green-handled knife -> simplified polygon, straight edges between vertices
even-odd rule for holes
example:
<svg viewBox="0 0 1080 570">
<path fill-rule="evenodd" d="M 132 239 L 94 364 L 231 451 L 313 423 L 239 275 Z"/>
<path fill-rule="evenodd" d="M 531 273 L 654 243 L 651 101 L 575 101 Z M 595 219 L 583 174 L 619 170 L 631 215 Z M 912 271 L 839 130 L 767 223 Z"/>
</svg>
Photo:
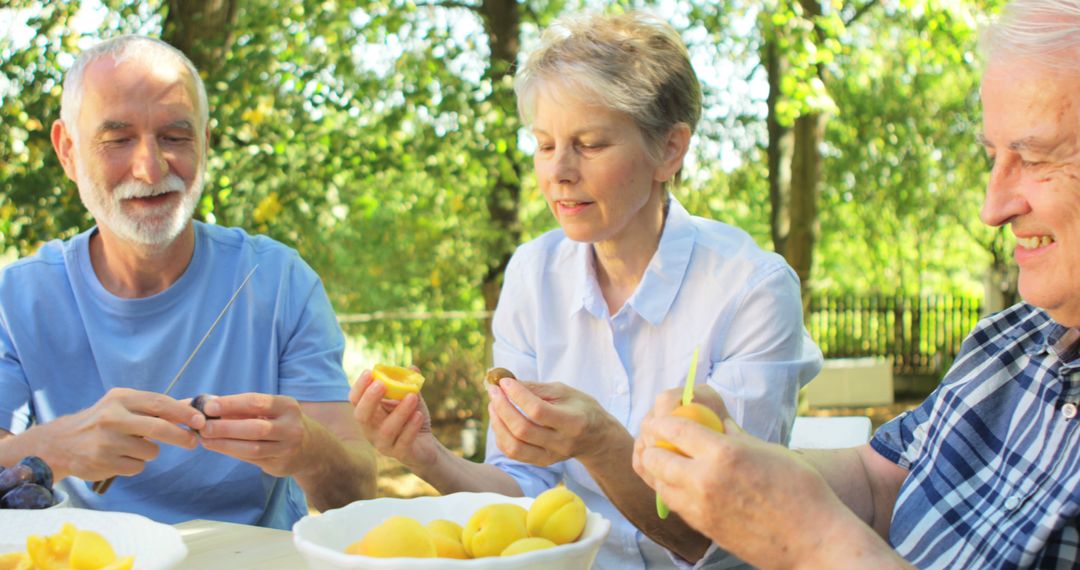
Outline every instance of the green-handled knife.
<svg viewBox="0 0 1080 570">
<path fill-rule="evenodd" d="M 696 347 L 693 353 L 687 378 L 685 382 L 681 402 L 682 405 L 686 405 L 692 402 L 694 387 L 694 380 L 696 376 L 696 371 L 700 347 Z M 665 520 L 670 513 L 669 509 L 664 503 L 658 492 L 656 495 L 656 504 L 658 517 Z"/>
</svg>

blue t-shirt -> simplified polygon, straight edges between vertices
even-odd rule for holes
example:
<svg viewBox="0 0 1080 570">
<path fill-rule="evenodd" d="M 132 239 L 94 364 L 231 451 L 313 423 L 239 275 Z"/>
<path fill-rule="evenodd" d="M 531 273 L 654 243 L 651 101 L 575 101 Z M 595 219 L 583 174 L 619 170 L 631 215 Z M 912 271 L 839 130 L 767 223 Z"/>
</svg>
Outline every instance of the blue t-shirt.
<svg viewBox="0 0 1080 570">
<path fill-rule="evenodd" d="M 220 395 L 255 392 L 290 396 L 300 401 L 346 401 L 349 386 L 341 364 L 345 341 L 319 278 L 294 250 L 263 236 L 249 236 L 244 231 L 195 222 L 195 248 L 189 267 L 169 289 L 148 298 L 126 299 L 111 294 L 101 285 L 92 268 L 88 245 L 95 228 L 66 241 L 54 240 L 44 245 L 36 255 L 15 262 L 0 272 L 0 428 L 15 433 L 91 406 L 114 386 L 162 392 L 253 266 L 260 266 L 169 394 L 179 400 L 205 392 Z M 88 482 L 70 477 L 57 485 L 70 494 L 75 506 L 139 513 L 167 524 L 199 518 L 287 528 L 307 512 L 305 497 L 294 480 L 266 475 L 259 467 L 199 447 L 192 451 L 162 444 L 160 455 L 134 477 L 118 477 L 105 496 L 93 493 Z"/>
</svg>

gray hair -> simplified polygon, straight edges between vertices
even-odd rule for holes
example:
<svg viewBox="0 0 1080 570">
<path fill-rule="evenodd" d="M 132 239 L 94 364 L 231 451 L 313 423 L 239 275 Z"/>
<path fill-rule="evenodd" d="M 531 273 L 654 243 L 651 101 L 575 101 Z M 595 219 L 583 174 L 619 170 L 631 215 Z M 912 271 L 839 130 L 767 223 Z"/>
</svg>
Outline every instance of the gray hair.
<svg viewBox="0 0 1080 570">
<path fill-rule="evenodd" d="M 1005 57 L 1028 57 L 1044 62 L 1051 67 L 1064 68 L 1080 71 L 1080 0 L 1014 0 L 1002 9 L 999 18 L 982 30 L 979 44 L 987 61 Z"/>
<path fill-rule="evenodd" d="M 138 35 L 123 35 L 103 41 L 82 52 L 65 76 L 61 101 L 60 116 L 69 133 L 77 140 L 77 121 L 81 107 L 84 91 L 84 78 L 87 67 L 94 62 L 110 55 L 117 63 L 136 58 L 157 62 L 162 61 L 182 64 L 191 76 L 195 86 L 198 106 L 196 110 L 201 122 L 196 131 L 196 136 L 202 138 L 209 120 L 209 110 L 207 93 L 203 82 L 194 64 L 179 50 L 162 40 Z"/>
<path fill-rule="evenodd" d="M 559 18 L 542 33 L 539 47 L 533 51 L 516 74 L 515 83 L 519 115 L 526 124 L 531 123 L 538 90 L 548 81 L 561 82 L 596 97 L 599 103 L 611 109 L 625 113 L 636 123 L 655 155 L 672 128 L 679 122 L 686 123 L 693 133 L 701 114 L 701 87 L 690 61 L 687 49 L 676 31 L 660 18 L 641 12 L 631 11 L 621 15 L 583 14 Z"/>
</svg>

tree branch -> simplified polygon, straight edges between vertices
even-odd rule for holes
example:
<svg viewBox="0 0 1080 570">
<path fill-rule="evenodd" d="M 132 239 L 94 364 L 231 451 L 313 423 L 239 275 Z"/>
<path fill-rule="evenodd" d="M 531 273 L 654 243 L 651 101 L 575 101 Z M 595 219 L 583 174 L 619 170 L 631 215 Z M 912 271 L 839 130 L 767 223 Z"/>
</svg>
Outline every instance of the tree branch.
<svg viewBox="0 0 1080 570">
<path fill-rule="evenodd" d="M 855 13 L 853 14 L 851 18 L 844 22 L 845 27 L 850 26 L 864 14 L 879 3 L 879 0 L 868 0 L 865 4 L 860 7 L 856 9 Z"/>
<path fill-rule="evenodd" d="M 465 2 L 454 0 L 441 0 L 443 1 L 429 2 L 417 2 L 414 4 L 418 7 L 447 8 L 460 8 L 479 13 L 480 9 L 480 5 L 470 4 Z"/>
</svg>

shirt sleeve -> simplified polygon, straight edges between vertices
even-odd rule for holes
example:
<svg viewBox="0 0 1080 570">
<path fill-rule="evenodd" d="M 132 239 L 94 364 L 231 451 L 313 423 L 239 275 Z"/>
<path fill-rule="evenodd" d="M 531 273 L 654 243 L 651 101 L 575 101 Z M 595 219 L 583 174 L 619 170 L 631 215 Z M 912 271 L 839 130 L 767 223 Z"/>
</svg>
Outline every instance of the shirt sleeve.
<svg viewBox="0 0 1080 570">
<path fill-rule="evenodd" d="M 991 321 L 985 320 L 977 325 L 975 330 L 966 338 L 952 367 L 944 376 L 936 389 L 917 408 L 903 413 L 880 427 L 874 434 L 870 441 L 871 446 L 878 454 L 905 469 L 910 470 L 917 460 L 921 457 L 929 428 L 935 417 L 935 410 L 946 391 L 954 389 L 956 384 L 969 381 L 982 376 L 972 373 L 971 366 L 981 366 L 985 360 L 982 342 L 984 328 L 990 325 Z"/>
<path fill-rule="evenodd" d="M 916 409 L 903 413 L 881 426 L 874 434 L 869 444 L 877 453 L 901 467 L 910 470 L 912 466 L 921 453 L 927 431 L 927 427 L 940 387 Z"/>
<path fill-rule="evenodd" d="M 524 277 L 523 262 L 519 254 L 510 259 L 505 275 L 504 283 L 494 315 L 492 327 L 494 340 L 493 349 L 494 365 L 511 371 L 519 378 L 525 380 L 535 380 L 538 375 L 537 357 L 532 339 L 534 317 L 529 314 L 530 284 Z M 485 462 L 494 465 L 511 476 L 518 484 L 525 495 L 533 497 L 554 486 L 563 478 L 565 467 L 563 461 L 544 468 L 510 459 L 498 448 L 493 430 L 489 424 L 487 432 Z"/>
<path fill-rule="evenodd" d="M 6 318 L 0 316 L 0 429 L 17 434 L 29 428 L 32 419 L 31 402 L 32 394 L 16 350 L 11 339 Z"/>
<path fill-rule="evenodd" d="M 797 278 L 787 265 L 773 270 L 749 288 L 741 300 L 724 334 L 718 340 L 721 349 L 713 352 L 721 358 L 713 363 L 707 383 L 721 394 L 733 418 L 750 434 L 768 441 L 787 443 L 796 412 L 798 390 L 820 372 L 823 363 L 822 354 L 803 326 L 801 297 Z"/>
<path fill-rule="evenodd" d="M 301 261 L 293 268 L 295 285 L 289 293 L 297 297 L 289 303 L 294 303 L 296 318 L 279 360 L 280 394 L 295 398 L 299 401 L 347 401 L 349 386 L 342 364 L 345 345 L 344 337 L 321 281 L 307 265 Z"/>
</svg>

